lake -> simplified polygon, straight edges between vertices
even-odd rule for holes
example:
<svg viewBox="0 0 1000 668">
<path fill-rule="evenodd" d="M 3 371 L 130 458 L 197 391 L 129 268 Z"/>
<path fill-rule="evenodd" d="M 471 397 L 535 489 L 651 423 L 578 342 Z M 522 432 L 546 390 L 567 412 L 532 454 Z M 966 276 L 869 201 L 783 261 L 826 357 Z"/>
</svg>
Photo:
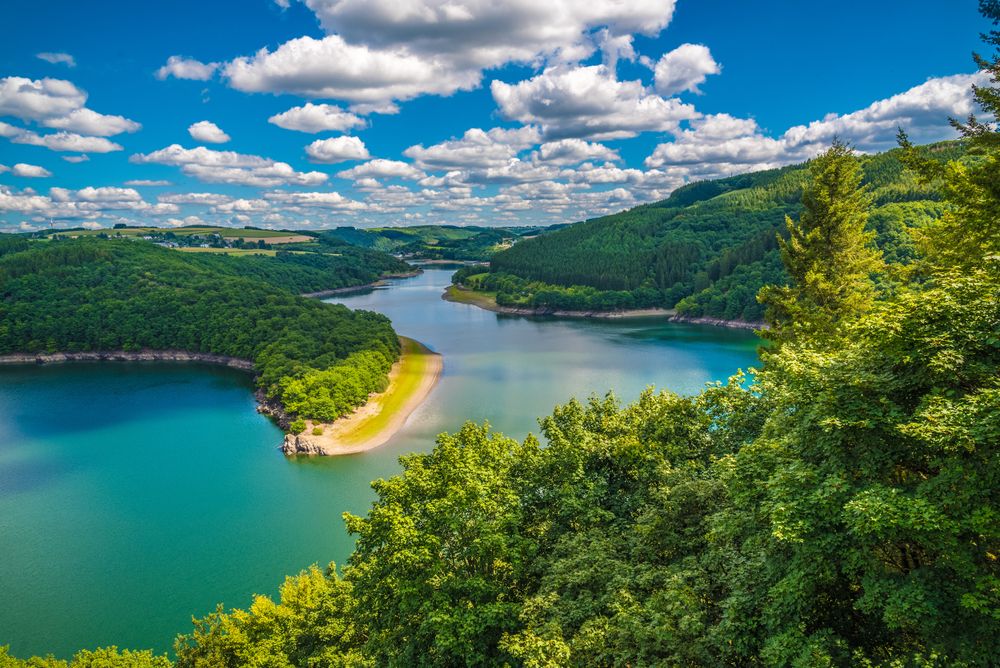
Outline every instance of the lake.
<svg viewBox="0 0 1000 668">
<path fill-rule="evenodd" d="M 195 364 L 141 363 L 83 363 L 38 367 L 0 367 L 0 614 L 0 641 L 20 656 L 50 652 L 65 658 L 78 648 L 102 645 L 168 650 L 176 633 L 190 631 L 190 617 L 210 613 L 218 602 L 244 608 L 254 593 L 274 594 L 283 577 L 314 563 L 344 562 L 353 544 L 340 519 L 344 510 L 363 515 L 374 497 L 368 482 L 398 472 L 398 455 L 431 449 L 436 433 L 457 430 L 464 420 L 489 421 L 494 428 L 517 438 L 538 430 L 536 420 L 561 402 L 611 390 L 631 401 L 649 384 L 687 394 L 756 363 L 756 337 L 749 332 L 655 320 L 576 320 L 506 316 L 440 299 L 453 270 L 429 269 L 420 276 L 330 300 L 387 314 L 399 333 L 417 339 L 444 356 L 444 371 L 438 387 L 387 445 L 365 454 L 323 459 L 286 459 L 278 450 L 281 432 L 256 411 L 247 373 Z"/>
</svg>

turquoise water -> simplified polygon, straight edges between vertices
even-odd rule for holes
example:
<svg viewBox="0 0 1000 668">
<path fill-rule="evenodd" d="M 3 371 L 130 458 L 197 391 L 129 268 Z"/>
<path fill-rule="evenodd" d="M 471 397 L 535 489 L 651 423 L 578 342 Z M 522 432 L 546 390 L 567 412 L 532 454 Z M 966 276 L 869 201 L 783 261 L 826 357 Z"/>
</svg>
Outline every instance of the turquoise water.
<svg viewBox="0 0 1000 668">
<path fill-rule="evenodd" d="M 452 270 L 429 270 L 421 276 L 336 300 L 351 306 L 387 313 L 400 333 L 417 339 L 444 355 L 444 373 L 437 388 L 390 443 L 370 453 L 331 459 L 285 459 L 277 449 L 281 432 L 255 411 L 249 376 L 233 370 L 193 364 L 119 363 L 0 368 L 0 645 L 9 643 L 16 655 L 52 652 L 65 657 L 77 648 L 111 644 L 168 650 L 175 634 L 189 630 L 191 614 L 204 615 L 218 603 L 245 607 L 253 593 L 273 594 L 283 577 L 313 563 L 344 562 L 353 544 L 340 519 L 344 511 L 363 513 L 373 498 L 368 481 L 398 472 L 398 455 L 431 448 L 436 434 L 457 429 L 464 419 L 489 420 L 498 430 L 520 437 L 537 429 L 536 418 L 567 399 L 612 390 L 631 400 L 649 383 L 686 393 L 755 363 L 756 337 L 745 332 L 644 320 L 598 321 L 508 317 L 439 299 Z"/>
</svg>

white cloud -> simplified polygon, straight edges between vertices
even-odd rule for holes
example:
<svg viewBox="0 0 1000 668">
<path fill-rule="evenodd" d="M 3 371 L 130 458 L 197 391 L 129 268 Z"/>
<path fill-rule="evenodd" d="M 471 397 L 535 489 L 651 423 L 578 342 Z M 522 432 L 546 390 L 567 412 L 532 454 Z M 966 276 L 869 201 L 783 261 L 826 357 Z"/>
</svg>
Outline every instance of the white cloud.
<svg viewBox="0 0 1000 668">
<path fill-rule="evenodd" d="M 778 138 L 765 135 L 753 120 L 735 118 L 726 114 L 711 115 L 691 123 L 691 128 L 677 133 L 674 141 L 658 145 L 644 163 L 649 167 L 683 166 L 694 176 L 709 178 L 789 164 L 809 159 L 828 147 L 836 137 L 846 141 L 863 151 L 879 151 L 894 147 L 896 130 L 902 125 L 917 142 L 930 142 L 952 137 L 956 134 L 947 121 L 948 116 L 962 117 L 974 110 L 971 88 L 972 84 L 985 82 L 981 74 L 936 78 L 886 99 L 877 101 L 863 109 L 843 115 L 831 114 L 820 120 L 790 128 Z"/>
<path fill-rule="evenodd" d="M 722 68 L 713 58 L 709 49 L 703 45 L 687 43 L 662 56 L 655 66 L 654 77 L 656 91 L 662 95 L 667 96 L 686 91 L 699 93 L 698 86 L 704 82 L 708 75 L 719 74 Z"/>
<path fill-rule="evenodd" d="M 590 160 L 611 161 L 616 161 L 621 159 L 617 152 L 602 144 L 588 142 L 575 138 L 570 138 L 542 144 L 538 151 L 538 159 L 545 162 L 555 164 L 575 164 Z"/>
<path fill-rule="evenodd" d="M 269 118 L 268 122 L 285 129 L 311 133 L 330 131 L 346 132 L 354 128 L 363 127 L 367 125 L 366 121 L 353 113 L 348 112 L 335 105 L 307 103 L 303 106 L 295 107 Z"/>
<path fill-rule="evenodd" d="M 308 97 L 341 99 L 360 104 L 382 104 L 428 94 L 445 95 L 479 86 L 483 70 L 515 62 L 537 65 L 543 62 L 576 62 L 591 55 L 597 47 L 595 33 L 599 27 L 602 44 L 615 46 L 616 54 L 623 48 L 622 36 L 638 33 L 656 35 L 671 21 L 674 0 L 590 0 L 585 3 L 574 0 L 513 0 L 503 3 L 490 0 L 309 0 L 305 3 L 316 13 L 328 35 L 322 39 L 302 37 L 285 42 L 273 51 L 263 48 L 252 56 L 238 58 L 225 65 L 222 71 L 235 89 L 251 92 L 292 93 Z"/>
<path fill-rule="evenodd" d="M 232 138 L 221 129 L 221 128 L 211 121 L 204 120 L 192 124 L 188 129 L 190 136 L 197 141 L 205 143 L 226 143 Z"/>
<path fill-rule="evenodd" d="M 67 162 L 76 164 L 89 161 L 89 156 L 85 155 L 76 155 L 72 156 L 62 156 L 62 159 Z"/>
<path fill-rule="evenodd" d="M 27 120 L 38 120 L 65 116 L 73 111 L 83 107 L 87 99 L 87 94 L 68 81 L 48 78 L 37 80 L 13 76 L 0 79 L 0 115 L 8 115 Z"/>
<path fill-rule="evenodd" d="M 5 123 L 0 122 L 0 136 L 8 138 L 13 143 L 40 146 L 56 151 L 60 151 L 84 153 L 106 153 L 122 150 L 122 146 L 102 137 L 82 136 L 74 133 L 60 132 L 43 135 Z"/>
<path fill-rule="evenodd" d="M 545 138 L 554 139 L 574 137 L 600 139 L 628 138 L 646 131 L 675 131 L 682 120 L 695 118 L 699 115 L 694 108 L 675 99 L 663 98 L 650 91 L 639 81 L 620 81 L 603 65 L 583 67 L 552 67 L 532 78 L 511 85 L 495 79 L 491 85 L 492 94 L 505 118 L 541 125 Z"/>
<path fill-rule="evenodd" d="M 381 159 L 375 159 L 337 173 L 338 177 L 359 181 L 366 178 L 398 178 L 410 180 L 415 180 L 425 177 L 424 173 L 415 168 L 412 164 L 400 161 Z"/>
<path fill-rule="evenodd" d="M 86 108 L 87 94 L 68 81 L 56 79 L 33 80 L 22 77 L 6 77 L 0 80 L 0 116 L 6 115 L 37 122 L 43 126 L 91 135 L 110 136 L 126 132 L 135 132 L 141 128 L 140 124 L 121 116 L 105 115 Z"/>
<path fill-rule="evenodd" d="M 317 185 L 326 181 L 329 176 L 319 172 L 297 172 L 290 165 L 267 158 L 228 151 L 220 151 L 203 147 L 188 149 L 175 143 L 162 149 L 146 154 L 136 154 L 130 157 L 131 162 L 139 164 L 162 164 L 180 167 L 183 173 L 209 183 L 223 183 L 267 187 L 282 185 Z"/>
<path fill-rule="evenodd" d="M 306 0 L 306 4 L 316 13 L 326 32 L 339 34 L 349 42 L 382 47 L 404 47 L 414 54 L 450 56 L 453 60 L 466 62 L 477 68 L 495 67 L 508 62 L 532 62 L 543 56 L 566 54 L 574 60 L 593 52 L 592 30 L 604 26 L 612 36 L 638 33 L 656 35 L 670 22 L 674 8 L 674 0 L 590 0 L 583 2 L 576 0 L 510 0 L 503 3 L 489 0 Z"/>
<path fill-rule="evenodd" d="M 247 92 L 290 93 L 312 98 L 333 98 L 362 103 L 376 103 L 409 99 L 425 94 L 447 95 L 461 89 L 471 89 L 480 83 L 480 70 L 457 64 L 451 64 L 440 58 L 415 56 L 402 49 L 372 49 L 366 46 L 349 44 L 336 34 L 320 39 L 305 36 L 286 42 L 272 52 L 264 48 L 251 57 L 237 58 L 224 66 L 223 73 L 235 89 Z"/>
<path fill-rule="evenodd" d="M 165 186 L 171 186 L 172 182 L 165 180 L 132 179 L 124 182 L 126 186 L 154 187 Z"/>
<path fill-rule="evenodd" d="M 211 79 L 215 72 L 219 67 L 219 63 L 203 63 L 198 60 L 175 55 L 169 57 L 165 65 L 161 66 L 154 74 L 157 79 L 163 80 L 171 76 L 178 79 L 205 81 Z"/>
<path fill-rule="evenodd" d="M 16 176 L 32 178 L 43 178 L 52 176 L 51 172 L 40 166 L 33 165 L 22 163 L 16 163 L 11 170 L 11 173 Z"/>
<path fill-rule="evenodd" d="M 369 153 L 362 140 L 356 137 L 343 136 L 321 140 L 317 140 L 308 145 L 305 150 L 311 161 L 328 164 L 352 160 L 364 160 L 370 158 Z"/>
<path fill-rule="evenodd" d="M 43 52 L 36 54 L 36 57 L 52 64 L 64 64 L 71 68 L 75 67 L 76 63 L 74 57 L 70 54 L 58 52 Z"/>
<path fill-rule="evenodd" d="M 163 203 L 182 204 L 190 204 L 210 206 L 215 206 L 232 201 L 232 197 L 220 193 L 198 192 L 190 193 L 165 194 L 157 197 L 158 201 Z"/>
<path fill-rule="evenodd" d="M 86 135 L 111 136 L 123 133 L 134 133 L 143 127 L 138 123 L 122 116 L 101 114 L 86 108 L 74 110 L 65 116 L 41 121 L 43 126 L 81 133 Z"/>
<path fill-rule="evenodd" d="M 453 139 L 427 147 L 420 145 L 412 146 L 403 151 L 404 155 L 412 159 L 422 168 L 436 170 L 479 168 L 504 165 L 521 151 L 540 142 L 540 134 L 536 128 L 529 126 L 513 129 L 494 128 L 488 131 L 477 128 L 468 129 L 460 139 Z"/>
<path fill-rule="evenodd" d="M 343 211 L 356 211 L 366 209 L 365 204 L 345 197 L 336 192 L 297 192 L 276 191 L 265 193 L 264 197 L 272 202 L 276 202 L 285 206 L 298 207 L 311 207 Z"/>
</svg>

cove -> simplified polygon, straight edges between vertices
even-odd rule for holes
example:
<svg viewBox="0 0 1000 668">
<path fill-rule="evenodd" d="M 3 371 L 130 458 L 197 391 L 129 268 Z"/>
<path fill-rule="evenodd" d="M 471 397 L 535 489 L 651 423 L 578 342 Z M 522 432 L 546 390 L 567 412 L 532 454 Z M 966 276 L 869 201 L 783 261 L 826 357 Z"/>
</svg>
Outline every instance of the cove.
<svg viewBox="0 0 1000 668">
<path fill-rule="evenodd" d="M 536 419 L 570 398 L 613 390 L 624 400 L 632 400 L 649 384 L 688 394 L 756 363 L 756 338 L 748 332 L 649 320 L 591 321 L 507 316 L 440 299 L 453 270 L 429 269 L 420 276 L 328 300 L 386 313 L 399 333 L 416 339 L 444 356 L 444 373 L 436 389 L 388 444 L 371 452 L 336 458 L 285 458 L 277 449 L 282 433 L 256 410 L 247 373 L 197 364 L 141 363 L 88 363 L 0 368 L 0 597 L 0 644 L 10 644 L 14 655 L 53 653 L 64 658 L 78 648 L 112 644 L 168 650 L 176 633 L 190 631 L 190 615 L 205 615 L 219 603 L 244 607 L 253 593 L 274 594 L 283 577 L 313 563 L 344 562 L 353 545 L 340 520 L 341 512 L 364 513 L 373 498 L 369 481 L 397 473 L 400 453 L 429 450 L 437 433 L 457 430 L 464 420 L 489 421 L 496 429 L 518 438 L 538 429 Z"/>
</svg>

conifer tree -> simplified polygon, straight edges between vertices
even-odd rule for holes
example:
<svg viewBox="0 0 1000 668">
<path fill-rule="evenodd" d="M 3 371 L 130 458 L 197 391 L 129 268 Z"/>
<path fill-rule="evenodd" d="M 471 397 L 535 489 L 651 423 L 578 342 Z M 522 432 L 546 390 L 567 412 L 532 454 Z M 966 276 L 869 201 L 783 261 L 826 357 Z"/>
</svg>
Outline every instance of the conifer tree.
<svg viewBox="0 0 1000 668">
<path fill-rule="evenodd" d="M 767 335 L 770 339 L 781 342 L 809 337 L 819 343 L 835 338 L 839 324 L 869 311 L 875 296 L 875 288 L 871 276 L 883 266 L 881 252 L 873 247 L 874 232 L 865 230 L 872 198 L 861 185 L 862 171 L 853 150 L 837 140 L 831 148 L 814 160 L 810 167 L 811 180 L 804 189 L 802 199 L 804 208 L 798 223 L 786 216 L 789 239 L 778 239 L 783 262 L 793 282 L 789 287 L 766 286 L 760 293 L 759 300 L 767 306 L 767 318 L 771 327 Z"/>
</svg>

